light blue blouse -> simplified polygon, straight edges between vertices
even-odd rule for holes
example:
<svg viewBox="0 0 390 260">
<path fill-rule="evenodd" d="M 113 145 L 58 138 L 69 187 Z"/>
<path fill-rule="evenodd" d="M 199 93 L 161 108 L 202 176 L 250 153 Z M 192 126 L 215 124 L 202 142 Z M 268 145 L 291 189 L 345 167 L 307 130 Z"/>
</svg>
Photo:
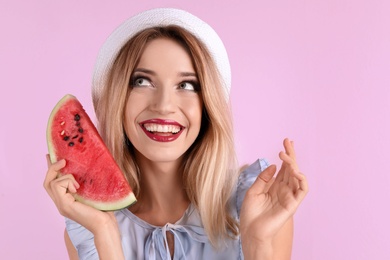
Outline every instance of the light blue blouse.
<svg viewBox="0 0 390 260">
<path fill-rule="evenodd" d="M 227 239 L 224 244 L 220 249 L 213 248 L 203 228 L 199 214 L 195 207 L 191 203 L 180 220 L 173 224 L 169 223 L 163 226 L 153 226 L 139 218 L 132 213 L 127 209 L 123 209 L 115 212 L 115 214 L 121 234 L 122 243 L 125 259 L 148 259 L 152 260 L 163 259 L 171 259 L 170 253 L 167 244 L 166 232 L 171 231 L 174 237 L 174 259 L 212 259 L 214 260 L 243 259 L 240 239 Z M 94 243 L 93 234 L 77 223 L 69 219 L 65 219 L 67 231 L 73 244 L 77 250 L 81 260 L 88 259 L 99 259 Z M 233 215 L 238 219 L 239 214 L 244 197 L 247 190 L 252 184 L 260 172 L 264 170 L 268 165 L 267 161 L 263 159 L 257 160 L 240 174 L 235 194 L 232 198 Z"/>
</svg>

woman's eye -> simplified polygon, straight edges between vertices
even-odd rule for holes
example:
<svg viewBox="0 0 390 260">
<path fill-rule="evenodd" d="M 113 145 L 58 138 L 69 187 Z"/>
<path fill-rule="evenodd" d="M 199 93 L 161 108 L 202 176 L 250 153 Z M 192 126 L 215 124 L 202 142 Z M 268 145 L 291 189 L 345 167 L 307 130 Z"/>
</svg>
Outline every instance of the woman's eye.
<svg viewBox="0 0 390 260">
<path fill-rule="evenodd" d="M 198 90 L 197 83 L 193 82 L 183 82 L 179 84 L 179 88 L 182 89 L 187 90 L 196 91 Z"/>
<path fill-rule="evenodd" d="M 137 78 L 132 81 L 132 86 L 135 87 L 150 86 L 152 85 L 150 81 L 148 79 L 142 78 Z"/>
</svg>

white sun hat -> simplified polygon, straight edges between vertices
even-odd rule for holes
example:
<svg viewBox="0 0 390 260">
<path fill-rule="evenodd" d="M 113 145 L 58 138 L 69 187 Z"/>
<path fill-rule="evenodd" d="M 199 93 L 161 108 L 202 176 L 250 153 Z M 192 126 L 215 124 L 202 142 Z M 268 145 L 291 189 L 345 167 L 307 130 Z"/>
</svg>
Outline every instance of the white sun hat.
<svg viewBox="0 0 390 260">
<path fill-rule="evenodd" d="M 170 8 L 157 8 L 142 12 L 130 18 L 117 27 L 107 39 L 102 46 L 98 54 L 94 70 L 92 82 L 92 95 L 99 98 L 111 67 L 120 50 L 134 35 L 143 30 L 152 27 L 174 25 L 182 27 L 191 33 L 197 38 L 206 46 L 216 65 L 222 78 L 226 97 L 228 100 L 231 84 L 231 71 L 228 56 L 223 42 L 213 28 L 205 22 L 188 12 L 183 10 Z"/>
</svg>

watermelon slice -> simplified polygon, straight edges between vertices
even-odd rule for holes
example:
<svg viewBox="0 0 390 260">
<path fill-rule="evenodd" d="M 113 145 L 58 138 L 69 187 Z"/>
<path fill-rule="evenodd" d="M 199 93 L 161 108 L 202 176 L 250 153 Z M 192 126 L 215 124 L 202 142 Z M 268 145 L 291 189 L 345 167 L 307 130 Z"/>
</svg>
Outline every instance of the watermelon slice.
<svg viewBox="0 0 390 260">
<path fill-rule="evenodd" d="M 69 174 L 73 174 L 80 187 L 74 195 L 76 200 L 100 210 L 107 211 L 116 210 L 127 207 L 136 201 L 135 197 L 130 186 L 124 176 L 122 172 L 107 148 L 91 120 L 76 97 L 69 95 L 65 95 L 57 104 L 52 111 L 48 120 L 47 133 L 47 140 L 50 157 L 52 163 L 62 159 L 66 160 L 66 166 L 61 170 L 60 175 Z"/>
</svg>

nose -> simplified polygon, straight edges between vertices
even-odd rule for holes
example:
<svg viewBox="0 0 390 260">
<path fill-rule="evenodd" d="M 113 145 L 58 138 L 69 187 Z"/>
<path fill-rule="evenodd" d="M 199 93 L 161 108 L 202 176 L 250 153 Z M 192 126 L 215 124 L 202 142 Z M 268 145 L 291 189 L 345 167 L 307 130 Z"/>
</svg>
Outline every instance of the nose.
<svg viewBox="0 0 390 260">
<path fill-rule="evenodd" d="M 173 88 L 165 87 L 160 86 L 162 87 L 157 88 L 155 93 L 153 95 L 153 100 L 151 108 L 152 110 L 161 114 L 169 114 L 174 112 L 175 111 L 176 103 L 175 99 L 176 101 L 175 94 Z"/>
</svg>

